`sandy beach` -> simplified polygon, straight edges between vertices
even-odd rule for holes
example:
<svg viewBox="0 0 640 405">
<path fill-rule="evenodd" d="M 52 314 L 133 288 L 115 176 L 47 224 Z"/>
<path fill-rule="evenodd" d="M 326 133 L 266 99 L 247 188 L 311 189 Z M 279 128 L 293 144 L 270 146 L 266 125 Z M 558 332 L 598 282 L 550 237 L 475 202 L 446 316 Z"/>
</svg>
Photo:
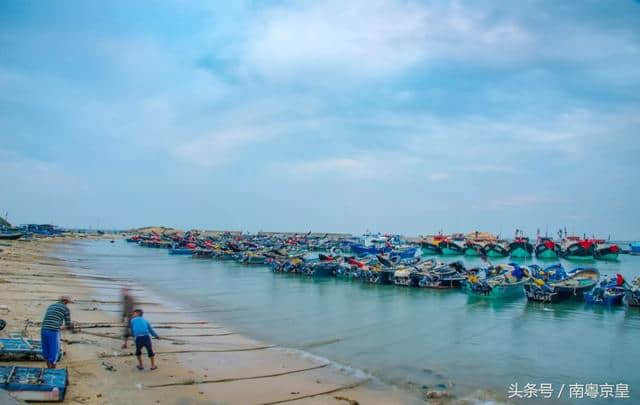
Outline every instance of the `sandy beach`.
<svg viewBox="0 0 640 405">
<path fill-rule="evenodd" d="M 5 241 L 0 246 L 0 282 L 3 288 L 2 304 L 7 307 L 1 312 L 8 325 L 2 334 L 24 331 L 28 337 L 39 339 L 39 323 L 47 306 L 62 294 L 72 294 L 76 301 L 70 307 L 73 321 L 79 326 L 76 332 L 63 331 L 63 349 L 65 354 L 59 366 L 69 368 L 69 383 L 65 403 L 98 404 L 154 404 L 269 404 L 284 403 L 307 404 L 371 404 L 414 403 L 418 400 L 396 390 L 373 388 L 365 375 L 358 375 L 330 364 L 324 360 L 248 338 L 224 327 L 197 318 L 196 311 L 174 305 L 140 286 L 130 284 L 130 280 L 110 278 L 50 256 L 58 243 L 73 243 L 73 237 L 27 241 Z M 162 339 L 153 341 L 160 369 L 151 372 L 145 355 L 146 371 L 137 370 L 132 348 L 121 350 L 120 289 L 126 285 L 131 287 L 139 305 Z M 34 366 L 44 366 L 44 362 L 11 362 Z"/>
</svg>

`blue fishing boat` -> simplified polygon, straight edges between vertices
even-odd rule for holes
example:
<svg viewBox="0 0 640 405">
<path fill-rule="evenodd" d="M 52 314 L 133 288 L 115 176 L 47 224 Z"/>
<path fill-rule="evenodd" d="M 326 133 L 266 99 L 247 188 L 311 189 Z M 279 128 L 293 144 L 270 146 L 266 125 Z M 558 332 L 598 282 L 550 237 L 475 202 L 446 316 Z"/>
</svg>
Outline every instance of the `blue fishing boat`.
<svg viewBox="0 0 640 405">
<path fill-rule="evenodd" d="M 0 338 L 0 359 L 4 360 L 15 359 L 42 360 L 42 354 L 41 341 L 22 338 Z"/>
<path fill-rule="evenodd" d="M 0 240 L 16 240 L 22 237 L 23 235 L 23 233 L 19 232 L 0 232 Z"/>
<path fill-rule="evenodd" d="M 568 273 L 564 269 L 561 264 L 557 264 L 533 273 L 529 282 L 525 283 L 524 288 L 527 299 L 533 301 L 552 302 L 556 302 L 568 299 L 574 297 L 579 298 L 583 298 L 584 294 L 592 289 L 599 282 L 599 273 L 597 269 L 593 268 L 577 268 Z"/>
<path fill-rule="evenodd" d="M 634 279 L 627 288 L 625 292 L 625 297 L 627 304 L 631 307 L 640 307 L 640 276 L 639 276 L 634 278 Z"/>
<path fill-rule="evenodd" d="M 633 242 L 629 244 L 630 249 L 629 253 L 633 255 L 640 255 L 640 242 Z"/>
<path fill-rule="evenodd" d="M 256 252 L 247 252 L 245 253 L 244 253 L 240 261 L 242 263 L 248 265 L 264 265 L 268 257 L 263 254 Z"/>
<path fill-rule="evenodd" d="M 63 401 L 65 397 L 68 380 L 67 368 L 59 369 L 54 369 L 38 368 L 15 366 L 0 366 L 0 388 L 9 392 L 11 396 L 24 401 L 53 402 Z"/>
<path fill-rule="evenodd" d="M 409 260 L 414 258 L 416 254 L 418 248 L 416 247 L 408 247 L 410 248 L 398 249 L 393 250 L 388 254 L 392 258 L 396 258 L 396 257 L 400 260 Z"/>
<path fill-rule="evenodd" d="M 188 248 L 184 247 L 178 247 L 174 248 L 170 248 L 167 252 L 171 255 L 193 255 L 195 249 Z"/>
<path fill-rule="evenodd" d="M 351 251 L 358 256 L 374 255 L 387 253 L 391 251 L 391 248 L 388 246 L 379 246 L 373 245 L 367 246 L 359 244 L 351 244 Z"/>
<path fill-rule="evenodd" d="M 213 258 L 214 254 L 214 251 L 209 249 L 195 249 L 192 254 L 192 258 L 199 259 L 209 259 Z"/>
<path fill-rule="evenodd" d="M 619 274 L 614 277 L 603 279 L 600 283 L 590 291 L 585 293 L 584 296 L 585 302 L 589 304 L 604 305 L 613 306 L 622 305 L 626 290 L 623 277 Z"/>
<path fill-rule="evenodd" d="M 421 288 L 443 289 L 460 288 L 462 283 L 466 280 L 466 271 L 461 261 L 445 264 L 437 264 L 432 268 L 419 273 L 415 273 L 413 278 L 420 277 L 417 281 L 417 286 Z"/>
<path fill-rule="evenodd" d="M 521 297 L 524 295 L 523 286 L 529 279 L 529 272 L 527 268 L 519 266 L 515 262 L 507 265 L 500 265 L 489 268 L 471 270 L 466 280 L 462 282 L 462 289 L 469 295 L 491 298 L 505 299 Z"/>
</svg>

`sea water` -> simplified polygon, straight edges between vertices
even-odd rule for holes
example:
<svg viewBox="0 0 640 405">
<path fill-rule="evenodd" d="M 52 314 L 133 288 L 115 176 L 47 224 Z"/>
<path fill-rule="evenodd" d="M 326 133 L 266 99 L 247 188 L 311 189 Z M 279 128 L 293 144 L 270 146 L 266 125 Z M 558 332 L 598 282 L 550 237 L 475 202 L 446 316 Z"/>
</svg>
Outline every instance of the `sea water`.
<svg viewBox="0 0 640 405">
<path fill-rule="evenodd" d="M 613 394 L 624 395 L 624 383 L 632 402 L 640 400 L 640 375 L 637 371 L 640 358 L 640 312 L 639 308 L 588 306 L 579 300 L 548 304 L 528 302 L 525 298 L 506 300 L 471 297 L 458 290 L 434 290 L 370 284 L 333 278 L 316 279 L 301 275 L 275 274 L 266 266 L 246 266 L 235 263 L 168 255 L 167 250 L 144 248 L 121 240 L 114 243 L 106 241 L 85 241 L 64 246 L 57 254 L 88 271 L 136 280 L 185 308 L 201 312 L 198 317 L 220 323 L 248 336 L 323 357 L 368 374 L 384 384 L 419 394 L 428 390 L 447 390 L 459 397 L 494 399 L 499 401 L 534 402 L 543 400 L 517 398 L 526 384 L 531 384 L 540 399 L 542 383 L 546 394 L 552 389 L 552 398 L 546 401 L 573 403 L 582 388 L 583 401 L 596 404 L 623 401 L 610 398 L 591 399 L 584 395 L 586 384 L 594 384 L 599 388 L 612 386 Z M 618 262 L 596 262 L 585 264 L 598 268 L 602 274 L 620 273 L 629 279 L 640 273 L 640 257 L 621 255 Z M 480 259 L 451 258 L 463 261 L 467 267 L 482 265 Z M 584 265 L 562 261 L 567 270 Z"/>
</svg>

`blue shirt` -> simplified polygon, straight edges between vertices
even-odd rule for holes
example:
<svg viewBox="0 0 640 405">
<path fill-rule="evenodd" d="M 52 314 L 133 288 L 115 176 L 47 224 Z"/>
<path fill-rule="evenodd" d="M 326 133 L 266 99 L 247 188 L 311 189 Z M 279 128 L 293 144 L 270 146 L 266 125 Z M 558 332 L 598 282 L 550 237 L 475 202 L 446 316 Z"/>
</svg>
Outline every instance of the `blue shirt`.
<svg viewBox="0 0 640 405">
<path fill-rule="evenodd" d="M 147 320 L 140 316 L 138 316 L 131 319 L 130 324 L 132 337 L 136 337 L 145 336 L 151 335 L 157 338 L 158 336 L 151 326 Z"/>
</svg>

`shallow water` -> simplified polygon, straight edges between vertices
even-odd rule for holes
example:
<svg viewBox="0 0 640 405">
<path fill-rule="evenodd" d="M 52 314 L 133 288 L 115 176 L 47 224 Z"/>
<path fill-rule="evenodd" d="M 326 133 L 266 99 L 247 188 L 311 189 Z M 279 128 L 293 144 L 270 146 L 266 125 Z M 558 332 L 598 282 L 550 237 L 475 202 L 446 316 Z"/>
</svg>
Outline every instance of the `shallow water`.
<svg viewBox="0 0 640 405">
<path fill-rule="evenodd" d="M 503 301 L 470 297 L 459 291 L 433 290 L 373 285 L 331 278 L 313 279 L 298 275 L 274 274 L 266 267 L 247 267 L 236 263 L 193 259 L 188 256 L 169 256 L 166 250 L 146 248 L 124 242 L 85 241 L 60 249 L 59 256 L 102 274 L 136 279 L 184 307 L 203 311 L 199 317 L 222 323 L 246 335 L 280 345 L 300 349 L 364 371 L 389 384 L 418 393 L 426 389 L 440 389 L 446 386 L 458 396 L 475 395 L 480 391 L 500 400 L 507 400 L 509 385 L 517 382 L 520 390 L 526 384 L 553 383 L 554 403 L 561 387 L 565 383 L 560 399 L 569 402 L 569 384 L 628 384 L 632 403 L 636 389 L 640 389 L 640 374 L 636 371 L 640 352 L 637 340 L 640 333 L 640 311 L 636 308 L 614 308 L 590 307 L 581 302 L 572 301 L 555 304 L 528 303 L 525 298 Z M 621 255 L 619 262 L 592 262 L 604 275 L 619 272 L 628 278 L 640 273 L 640 257 Z M 583 399 L 589 403 L 610 403 L 612 399 Z M 480 265 L 479 259 L 464 259 L 466 266 Z M 564 262 L 566 270 L 584 265 Z"/>
</svg>

